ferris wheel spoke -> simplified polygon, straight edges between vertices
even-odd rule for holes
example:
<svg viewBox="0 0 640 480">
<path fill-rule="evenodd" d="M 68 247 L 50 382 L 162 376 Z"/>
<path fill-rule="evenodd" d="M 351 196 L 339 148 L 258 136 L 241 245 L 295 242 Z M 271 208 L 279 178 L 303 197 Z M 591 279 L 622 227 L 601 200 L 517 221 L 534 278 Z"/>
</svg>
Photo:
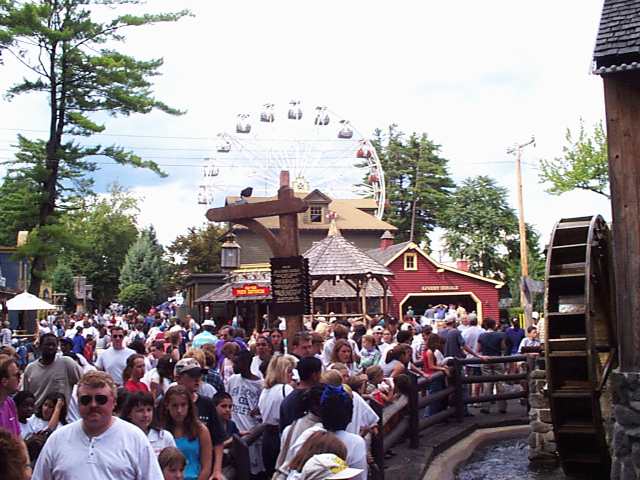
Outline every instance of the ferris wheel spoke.
<svg viewBox="0 0 640 480">
<path fill-rule="evenodd" d="M 295 189 L 320 189 L 333 198 L 350 198 L 354 196 L 374 197 L 378 203 L 377 217 L 381 218 L 380 202 L 384 201 L 384 173 L 370 142 L 349 122 L 320 104 L 307 105 L 297 101 L 278 104 L 269 103 L 258 106 L 259 112 L 244 112 L 237 116 L 235 128 L 230 124 L 230 129 L 218 136 L 223 141 L 216 146 L 218 154 L 213 162 L 203 165 L 203 183 L 212 187 L 203 187 L 204 193 L 211 197 L 210 192 L 216 191 L 234 192 L 236 184 L 250 185 L 267 196 L 273 196 L 279 187 L 279 174 L 281 170 L 288 170 Z M 364 147 L 367 157 L 363 158 L 356 153 Z"/>
</svg>

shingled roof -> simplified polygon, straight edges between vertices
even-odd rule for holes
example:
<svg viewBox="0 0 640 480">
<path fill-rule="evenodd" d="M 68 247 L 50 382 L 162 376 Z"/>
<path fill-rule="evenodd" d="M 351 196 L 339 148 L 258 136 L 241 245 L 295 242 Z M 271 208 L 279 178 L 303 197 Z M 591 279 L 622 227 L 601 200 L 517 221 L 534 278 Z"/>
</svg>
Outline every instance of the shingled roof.
<svg viewBox="0 0 640 480">
<path fill-rule="evenodd" d="M 640 0 L 605 0 L 602 13 L 594 54 L 595 69 L 594 73 L 603 74 L 634 70 L 640 69 Z"/>
<path fill-rule="evenodd" d="M 368 274 L 385 277 L 393 276 L 392 272 L 342 236 L 338 230 L 321 241 L 316 243 L 308 250 L 303 255 L 309 259 L 309 269 L 311 277 L 332 276 L 339 275 L 346 278 L 360 276 Z"/>
<path fill-rule="evenodd" d="M 397 231 L 397 227 L 377 218 L 365 210 L 372 211 L 376 209 L 376 201 L 373 199 L 358 198 L 354 199 L 329 199 L 328 209 L 336 214 L 336 223 L 338 228 L 345 231 L 382 231 L 389 230 L 393 232 Z M 304 230 L 327 231 L 329 227 L 329 223 L 309 223 L 300 221 L 298 227 L 300 231 Z M 279 218 L 275 216 L 273 217 L 257 218 L 256 220 L 271 230 L 279 230 Z M 245 200 L 249 203 L 253 203 L 277 199 L 275 197 L 251 197 Z M 225 198 L 227 204 L 235 203 L 241 197 L 230 196 Z M 295 197 L 304 198 L 309 194 L 302 192 L 296 192 Z M 234 229 L 242 230 L 247 228 L 239 225 L 234 225 Z"/>
<path fill-rule="evenodd" d="M 366 253 L 382 265 L 386 265 L 388 261 L 394 257 L 406 247 L 410 242 L 408 241 L 396 244 L 395 244 L 383 249 L 379 248 L 369 250 L 368 249 Z"/>
</svg>

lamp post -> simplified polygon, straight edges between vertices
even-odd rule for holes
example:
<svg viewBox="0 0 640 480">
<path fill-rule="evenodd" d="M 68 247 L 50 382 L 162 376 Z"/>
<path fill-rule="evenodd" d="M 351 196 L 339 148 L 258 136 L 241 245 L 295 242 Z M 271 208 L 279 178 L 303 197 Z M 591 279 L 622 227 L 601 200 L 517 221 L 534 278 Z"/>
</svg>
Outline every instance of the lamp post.
<svg viewBox="0 0 640 480">
<path fill-rule="evenodd" d="M 221 247 L 221 267 L 223 271 L 228 271 L 236 269 L 240 266 L 240 245 L 235 240 L 236 236 L 232 233 L 229 233 Z"/>
</svg>

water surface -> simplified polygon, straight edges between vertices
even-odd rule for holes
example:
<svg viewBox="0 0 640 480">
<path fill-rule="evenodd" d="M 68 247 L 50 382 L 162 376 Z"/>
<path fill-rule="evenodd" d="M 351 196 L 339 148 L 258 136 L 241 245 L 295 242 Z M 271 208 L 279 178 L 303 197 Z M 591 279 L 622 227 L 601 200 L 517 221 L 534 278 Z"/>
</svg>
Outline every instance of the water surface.
<svg viewBox="0 0 640 480">
<path fill-rule="evenodd" d="M 491 443 L 476 450 L 466 463 L 457 469 L 456 480 L 567 480 L 559 465 L 530 465 L 528 458 L 528 443 L 526 439 L 510 439 Z"/>
</svg>

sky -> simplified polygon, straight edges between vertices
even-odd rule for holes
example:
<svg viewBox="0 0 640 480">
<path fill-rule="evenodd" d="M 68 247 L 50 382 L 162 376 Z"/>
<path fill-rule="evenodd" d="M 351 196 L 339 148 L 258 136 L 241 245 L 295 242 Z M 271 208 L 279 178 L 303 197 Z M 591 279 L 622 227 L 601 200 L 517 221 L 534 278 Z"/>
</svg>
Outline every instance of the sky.
<svg viewBox="0 0 640 480">
<path fill-rule="evenodd" d="M 348 119 L 363 137 L 395 122 L 403 132 L 425 132 L 441 149 L 456 182 L 475 175 L 490 175 L 510 191 L 511 206 L 516 206 L 514 161 L 506 149 L 535 135 L 537 147 L 523 151 L 524 217 L 540 231 L 545 244 L 553 226 L 560 218 L 596 214 L 611 218 L 609 201 L 597 194 L 577 191 L 558 196 L 548 195 L 538 178 L 538 161 L 561 155 L 566 128 L 577 129 L 581 117 L 589 128 L 605 118 L 601 78 L 591 74 L 591 59 L 603 0 L 577 0 L 524 2 L 514 0 L 434 2 L 357 0 L 313 2 L 280 0 L 245 1 L 149 0 L 143 8 L 149 11 L 173 11 L 177 8 L 189 8 L 195 16 L 177 22 L 131 29 L 120 49 L 139 58 L 164 58 L 161 75 L 154 79 L 155 97 L 187 112 L 178 118 L 159 112 L 122 118 L 95 117 L 106 124 L 108 135 L 95 136 L 91 143 L 121 144 L 164 166 L 167 178 L 129 167 L 104 165 L 95 177 L 97 191 L 102 192 L 115 181 L 129 188 L 140 200 L 139 225 L 153 224 L 162 243 L 166 245 L 189 227 L 204 224 L 206 207 L 196 202 L 204 157 L 216 157 L 217 133 L 234 130 L 238 112 L 257 113 L 265 102 L 273 102 L 282 110 L 290 99 L 299 99 L 306 106 L 326 105 L 337 118 Z M 9 158 L 17 131 L 31 137 L 45 135 L 47 99 L 32 95 L 0 101 L 0 159 Z M 237 194 L 236 187 L 246 173 L 245 166 L 225 166 L 216 179 L 216 206 L 220 206 L 225 194 Z M 27 72 L 8 58 L 0 69 L 0 91 L 4 91 Z M 319 164 L 315 167 L 339 183 L 345 173 Z M 303 135 L 278 122 L 277 134 L 285 138 Z M 438 250 L 440 231 L 432 236 Z"/>
</svg>

